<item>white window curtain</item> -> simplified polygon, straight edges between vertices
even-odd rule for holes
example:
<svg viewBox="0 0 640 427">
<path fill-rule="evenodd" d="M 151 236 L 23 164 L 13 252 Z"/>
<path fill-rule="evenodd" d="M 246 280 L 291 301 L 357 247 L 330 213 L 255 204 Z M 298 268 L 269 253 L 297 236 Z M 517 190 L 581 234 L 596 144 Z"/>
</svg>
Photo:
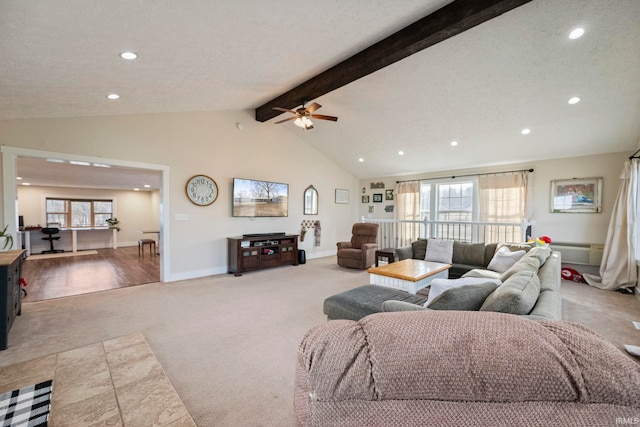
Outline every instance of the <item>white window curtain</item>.
<svg viewBox="0 0 640 427">
<path fill-rule="evenodd" d="M 626 161 L 620 178 L 621 184 L 613 210 L 607 234 L 602 261 L 599 272 L 600 276 L 584 274 L 585 279 L 589 285 L 606 290 L 616 290 L 636 287 L 638 277 L 637 264 L 640 259 L 640 251 L 638 226 L 639 200 L 639 190 L 640 160 L 635 158 Z"/>
<path fill-rule="evenodd" d="M 402 221 L 417 221 L 414 223 L 407 223 L 401 222 L 397 223 L 396 237 L 398 247 L 408 246 L 420 236 L 420 220 L 420 181 L 409 181 L 407 182 L 399 182 L 396 186 L 396 208 L 395 219 Z"/>
<path fill-rule="evenodd" d="M 519 223 L 524 220 L 528 221 L 532 215 L 530 199 L 531 195 L 528 171 L 521 171 L 513 173 L 478 176 L 479 194 L 479 222 L 502 222 Z M 501 227 L 488 227 L 484 233 L 484 242 L 496 242 L 505 240 L 505 229 Z"/>
</svg>

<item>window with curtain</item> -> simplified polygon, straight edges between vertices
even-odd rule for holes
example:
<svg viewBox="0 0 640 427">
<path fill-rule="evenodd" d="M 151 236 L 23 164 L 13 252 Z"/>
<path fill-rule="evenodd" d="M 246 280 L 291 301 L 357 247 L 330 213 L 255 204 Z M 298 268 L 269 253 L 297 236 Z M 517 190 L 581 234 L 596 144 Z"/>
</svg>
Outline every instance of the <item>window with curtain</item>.
<svg viewBox="0 0 640 427">
<path fill-rule="evenodd" d="M 479 221 L 485 222 L 508 223 L 519 223 L 530 218 L 528 197 L 530 197 L 528 172 L 517 172 L 513 173 L 478 176 L 479 196 Z M 501 226 L 485 227 L 483 240 L 487 242 L 512 241 L 517 241 L 521 236 L 514 236 L 511 228 Z"/>
<path fill-rule="evenodd" d="M 504 241 L 517 242 L 522 240 L 519 228 L 503 226 L 490 226 L 474 227 L 454 223 L 472 221 L 521 224 L 522 220 L 531 218 L 528 199 L 531 195 L 527 171 L 469 177 L 462 179 L 447 179 L 436 181 L 425 180 L 398 183 L 396 190 L 397 198 L 396 219 L 419 221 L 423 220 L 453 222 L 449 224 L 430 224 L 429 229 L 420 231 L 421 224 L 400 224 L 398 229 L 399 243 L 410 242 L 419 237 L 426 237 L 472 241 L 495 242 Z"/>
<path fill-rule="evenodd" d="M 396 211 L 395 215 L 397 221 L 421 221 L 421 208 L 420 185 L 420 181 L 411 181 L 409 182 L 399 182 L 396 186 Z M 398 222 L 396 225 L 396 241 L 397 247 L 401 247 L 409 245 L 420 237 L 420 232 L 421 224 L 418 222 Z"/>
</svg>

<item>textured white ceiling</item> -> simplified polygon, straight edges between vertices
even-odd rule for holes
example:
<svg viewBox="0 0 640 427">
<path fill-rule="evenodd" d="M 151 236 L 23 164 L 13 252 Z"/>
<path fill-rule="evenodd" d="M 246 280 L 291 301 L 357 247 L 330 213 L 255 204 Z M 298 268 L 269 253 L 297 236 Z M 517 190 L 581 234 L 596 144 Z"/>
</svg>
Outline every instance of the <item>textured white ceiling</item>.
<svg viewBox="0 0 640 427">
<path fill-rule="evenodd" d="M 640 136 L 640 0 L 536 0 L 315 100 L 324 106 L 318 113 L 340 116 L 338 123 L 317 121 L 314 130 L 303 131 L 289 122 L 282 125 L 360 178 L 396 175 L 633 150 Z M 240 2 L 189 2 L 129 0 L 125 2 L 51 1 L 0 3 L 0 118 L 61 117 L 183 111 L 252 109 L 449 2 L 450 1 L 330 1 L 316 2 L 247 0 Z M 125 49 L 141 53 L 135 62 L 121 61 L 117 55 Z M 575 26 L 583 26 L 587 34 L 573 42 L 566 37 Z M 106 93 L 121 93 L 121 100 L 107 103 Z M 581 96 L 582 102 L 572 107 L 566 103 L 571 96 Z M 527 137 L 519 133 L 524 126 L 533 129 Z M 460 141 L 458 147 L 449 147 L 450 140 Z M 284 115 L 262 125 L 271 126 Z"/>
</svg>

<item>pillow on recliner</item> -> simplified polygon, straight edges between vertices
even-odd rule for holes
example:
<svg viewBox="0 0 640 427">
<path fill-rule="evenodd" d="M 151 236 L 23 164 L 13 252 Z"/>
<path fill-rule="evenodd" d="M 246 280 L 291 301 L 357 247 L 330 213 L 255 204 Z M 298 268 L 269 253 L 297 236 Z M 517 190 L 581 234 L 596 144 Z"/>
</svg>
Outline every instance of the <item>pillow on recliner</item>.
<svg viewBox="0 0 640 427">
<path fill-rule="evenodd" d="M 465 285 L 447 290 L 436 297 L 425 308 L 436 310 L 457 310 L 478 311 L 482 306 L 486 299 L 499 287 L 495 282 L 487 282 L 475 285 Z"/>
</svg>

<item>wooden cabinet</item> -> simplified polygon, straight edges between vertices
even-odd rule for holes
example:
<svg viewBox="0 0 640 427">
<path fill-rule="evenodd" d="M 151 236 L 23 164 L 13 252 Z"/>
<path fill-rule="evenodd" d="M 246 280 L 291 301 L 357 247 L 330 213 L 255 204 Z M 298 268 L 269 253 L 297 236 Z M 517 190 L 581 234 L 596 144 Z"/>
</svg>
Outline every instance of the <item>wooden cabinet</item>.
<svg viewBox="0 0 640 427">
<path fill-rule="evenodd" d="M 298 235 L 291 235 L 275 234 L 273 235 L 265 234 L 263 235 L 247 235 L 228 238 L 228 272 L 240 277 L 243 272 L 285 265 L 298 265 L 298 250 L 297 245 L 298 239 Z"/>
<path fill-rule="evenodd" d="M 22 264 L 25 254 L 25 250 L 14 250 L 0 253 L 0 350 L 6 349 L 8 345 L 8 334 L 16 316 L 21 313 L 21 299 L 20 280 L 22 276 Z"/>
</svg>

